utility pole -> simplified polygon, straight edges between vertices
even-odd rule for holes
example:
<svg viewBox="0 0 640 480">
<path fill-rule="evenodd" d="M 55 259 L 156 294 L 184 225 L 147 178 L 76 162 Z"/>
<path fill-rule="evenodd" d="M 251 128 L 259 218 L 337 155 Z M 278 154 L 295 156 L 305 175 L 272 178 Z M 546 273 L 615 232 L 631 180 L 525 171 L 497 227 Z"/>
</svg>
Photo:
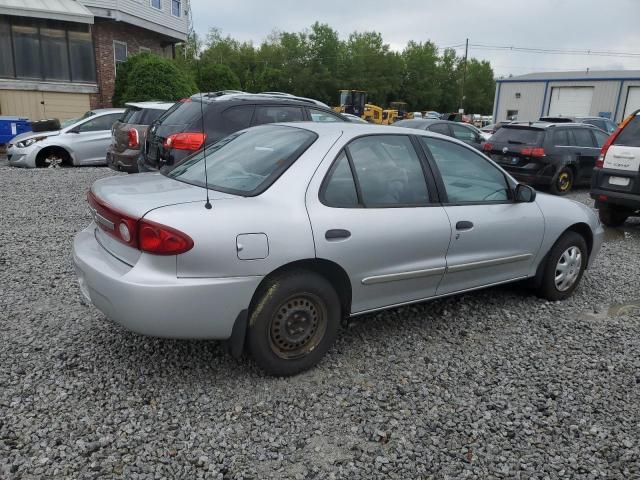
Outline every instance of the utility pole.
<svg viewBox="0 0 640 480">
<path fill-rule="evenodd" d="M 459 103 L 460 107 L 458 108 L 464 109 L 464 103 L 465 98 L 464 93 L 466 78 L 467 72 L 468 50 L 469 40 L 468 38 L 466 39 L 465 48 L 464 63 L 463 72 L 463 76 L 461 88 L 460 101 Z"/>
</svg>

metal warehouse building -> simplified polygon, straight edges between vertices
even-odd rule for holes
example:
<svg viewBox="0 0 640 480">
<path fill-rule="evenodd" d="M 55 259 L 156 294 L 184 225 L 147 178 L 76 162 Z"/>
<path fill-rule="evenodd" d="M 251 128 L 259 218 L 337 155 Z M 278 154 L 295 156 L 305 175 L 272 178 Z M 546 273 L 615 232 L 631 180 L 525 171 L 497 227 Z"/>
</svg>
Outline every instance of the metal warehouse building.
<svg viewBox="0 0 640 480">
<path fill-rule="evenodd" d="M 603 116 L 619 123 L 624 117 L 640 107 L 640 71 L 620 70 L 610 71 L 534 73 L 497 80 L 493 114 L 496 122 L 514 118 L 521 121 L 533 121 L 544 115 L 560 116 Z"/>
</svg>

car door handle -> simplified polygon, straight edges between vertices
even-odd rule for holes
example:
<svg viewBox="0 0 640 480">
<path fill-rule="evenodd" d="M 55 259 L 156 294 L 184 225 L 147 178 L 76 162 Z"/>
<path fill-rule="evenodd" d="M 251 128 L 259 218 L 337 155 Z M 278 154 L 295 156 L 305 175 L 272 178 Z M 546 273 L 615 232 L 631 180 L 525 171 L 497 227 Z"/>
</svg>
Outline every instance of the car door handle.
<svg viewBox="0 0 640 480">
<path fill-rule="evenodd" d="M 468 230 L 472 229 L 474 225 L 473 222 L 469 221 L 458 221 L 456 224 L 456 229 L 459 230 Z"/>
<path fill-rule="evenodd" d="M 327 240 L 335 240 L 346 239 L 350 237 L 352 233 L 347 230 L 343 229 L 331 229 L 327 231 L 326 230 L 325 237 Z"/>
</svg>

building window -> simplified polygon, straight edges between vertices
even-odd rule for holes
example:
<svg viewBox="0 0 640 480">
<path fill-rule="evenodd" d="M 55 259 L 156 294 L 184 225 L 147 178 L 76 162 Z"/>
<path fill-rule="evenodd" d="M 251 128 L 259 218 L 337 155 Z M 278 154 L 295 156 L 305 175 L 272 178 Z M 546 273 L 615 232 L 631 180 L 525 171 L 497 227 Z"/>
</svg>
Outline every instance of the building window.
<svg viewBox="0 0 640 480">
<path fill-rule="evenodd" d="M 151 53 L 151 49 L 147 47 L 139 47 L 139 53 Z"/>
<path fill-rule="evenodd" d="M 95 83 L 96 77 L 94 51 L 89 25 L 47 20 L 0 17 L 0 78 L 11 78 L 71 82 L 88 82 Z"/>
<path fill-rule="evenodd" d="M 150 0 L 151 4 L 152 7 L 157 9 L 161 9 L 161 0 Z"/>
<path fill-rule="evenodd" d="M 114 61 L 116 69 L 116 71 L 119 64 L 125 62 L 127 58 L 127 44 L 124 42 L 113 40 L 114 57 Z"/>
<path fill-rule="evenodd" d="M 521 97 L 521 93 L 517 92 L 516 94 L 515 92 L 515 97 L 516 99 L 520 99 Z"/>
<path fill-rule="evenodd" d="M 181 0 L 171 0 L 171 11 L 173 16 L 180 17 L 181 15 Z"/>
<path fill-rule="evenodd" d="M 517 120 L 518 112 L 518 110 L 507 110 L 507 120 Z"/>
</svg>

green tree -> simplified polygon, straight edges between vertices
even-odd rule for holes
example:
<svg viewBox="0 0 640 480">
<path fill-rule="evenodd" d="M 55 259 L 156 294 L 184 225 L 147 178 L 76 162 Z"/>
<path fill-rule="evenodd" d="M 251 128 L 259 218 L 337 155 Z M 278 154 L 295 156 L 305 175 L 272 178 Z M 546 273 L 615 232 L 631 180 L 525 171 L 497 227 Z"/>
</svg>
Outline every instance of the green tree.
<svg viewBox="0 0 640 480">
<path fill-rule="evenodd" d="M 197 88 L 191 77 L 180 70 L 171 60 L 152 54 L 146 53 L 130 57 L 119 67 L 117 76 L 125 72 L 124 78 L 121 78 L 121 94 L 116 98 L 114 93 L 114 105 L 121 106 L 130 101 L 146 101 L 151 100 L 174 101 L 189 96 L 195 92 Z"/>
<path fill-rule="evenodd" d="M 432 42 L 421 43 L 417 43 L 410 41 L 402 53 L 402 57 L 405 63 L 406 73 L 403 83 L 402 90 L 402 99 L 408 103 L 410 109 L 415 110 L 424 110 L 431 109 L 440 102 L 441 90 L 442 86 L 438 81 L 438 51 L 436 46 Z"/>
<path fill-rule="evenodd" d="M 240 89 L 240 80 L 230 67 L 224 64 L 219 64 L 205 63 L 204 65 L 196 66 L 196 82 L 200 91 L 205 92 L 209 92 L 223 90 L 236 90 Z"/>
<path fill-rule="evenodd" d="M 489 62 L 485 61 L 479 61 L 475 59 L 469 59 L 467 66 L 467 71 L 464 92 L 463 106 L 468 113 L 491 114 L 493 107 L 495 88 L 494 74 Z"/>
</svg>

